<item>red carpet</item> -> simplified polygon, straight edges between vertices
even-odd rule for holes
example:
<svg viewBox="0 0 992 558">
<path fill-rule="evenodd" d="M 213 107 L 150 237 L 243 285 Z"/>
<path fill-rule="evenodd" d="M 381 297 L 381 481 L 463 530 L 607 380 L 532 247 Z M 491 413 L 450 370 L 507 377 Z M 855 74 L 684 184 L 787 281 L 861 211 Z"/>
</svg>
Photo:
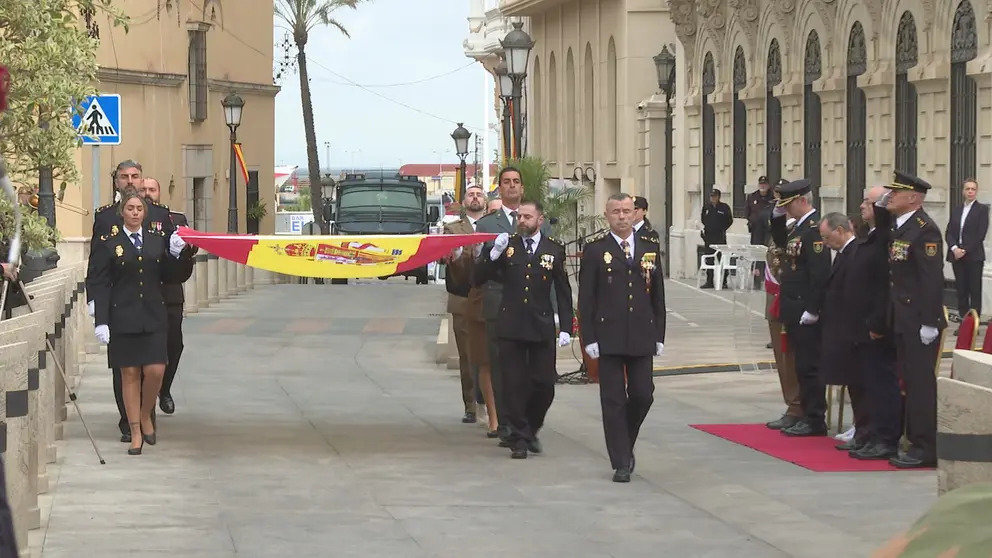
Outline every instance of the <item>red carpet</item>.
<svg viewBox="0 0 992 558">
<path fill-rule="evenodd" d="M 775 458 L 789 462 L 815 472 L 852 472 L 895 471 L 900 470 L 890 465 L 885 461 L 863 461 L 851 458 L 845 452 L 834 449 L 839 442 L 831 437 L 794 438 L 782 435 L 779 431 L 771 430 L 763 424 L 708 424 L 706 425 L 690 425 L 691 427 L 726 440 L 755 450 Z"/>
</svg>

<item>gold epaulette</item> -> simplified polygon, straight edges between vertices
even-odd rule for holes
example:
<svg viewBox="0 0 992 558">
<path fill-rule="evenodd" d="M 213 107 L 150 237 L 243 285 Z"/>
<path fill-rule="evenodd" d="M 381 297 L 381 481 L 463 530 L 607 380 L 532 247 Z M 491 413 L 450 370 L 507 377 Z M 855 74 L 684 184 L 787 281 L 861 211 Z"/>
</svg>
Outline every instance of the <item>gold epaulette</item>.
<svg viewBox="0 0 992 558">
<path fill-rule="evenodd" d="M 920 227 L 922 228 L 926 227 L 928 223 L 923 219 L 917 215 L 916 219 Z"/>
<path fill-rule="evenodd" d="M 590 242 L 593 242 L 601 240 L 605 238 L 610 235 L 609 231 L 605 231 L 593 236 L 590 240 Z"/>
<path fill-rule="evenodd" d="M 564 247 L 564 243 L 558 239 L 548 236 L 547 239 L 551 242 L 559 246 Z"/>
<path fill-rule="evenodd" d="M 651 236 L 646 235 L 642 235 L 638 238 L 646 242 L 659 243 L 659 239 L 656 238 Z"/>
<path fill-rule="evenodd" d="M 111 203 L 98 208 L 96 211 L 97 213 L 102 212 L 115 206 L 115 203 Z"/>
<path fill-rule="evenodd" d="M 158 202 L 151 201 L 150 204 L 153 205 L 163 208 L 167 210 L 169 209 L 167 205 L 162 204 Z"/>
</svg>

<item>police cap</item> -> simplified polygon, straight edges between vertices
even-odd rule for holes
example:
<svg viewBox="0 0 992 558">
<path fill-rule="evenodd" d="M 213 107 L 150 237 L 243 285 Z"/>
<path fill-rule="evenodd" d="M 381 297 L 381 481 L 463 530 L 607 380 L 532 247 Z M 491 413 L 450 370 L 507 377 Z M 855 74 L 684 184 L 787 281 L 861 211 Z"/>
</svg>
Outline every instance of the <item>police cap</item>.
<svg viewBox="0 0 992 558">
<path fill-rule="evenodd" d="M 641 196 L 633 196 L 633 204 L 635 209 L 648 210 L 648 202 L 645 197 Z"/>
<path fill-rule="evenodd" d="M 761 175 L 758 179 L 758 184 L 769 184 L 769 181 L 767 176 Z"/>
<path fill-rule="evenodd" d="M 809 180 L 805 179 L 793 181 L 775 187 L 781 196 L 777 203 L 777 207 L 783 207 L 800 197 L 811 191 L 811 184 Z"/>
<path fill-rule="evenodd" d="M 893 182 L 887 187 L 892 190 L 909 190 L 926 194 L 931 187 L 929 183 L 915 176 L 896 170 L 894 174 Z"/>
</svg>

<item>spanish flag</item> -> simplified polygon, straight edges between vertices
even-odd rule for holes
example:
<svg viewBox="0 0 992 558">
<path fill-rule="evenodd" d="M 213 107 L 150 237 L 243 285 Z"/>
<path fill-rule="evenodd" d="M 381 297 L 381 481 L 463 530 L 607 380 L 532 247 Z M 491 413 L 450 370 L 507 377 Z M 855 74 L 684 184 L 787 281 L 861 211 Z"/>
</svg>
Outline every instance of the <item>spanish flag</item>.
<svg viewBox="0 0 992 558">
<path fill-rule="evenodd" d="M 243 151 L 241 143 L 235 143 L 234 148 L 242 174 L 245 185 L 249 180 L 249 176 Z"/>
<path fill-rule="evenodd" d="M 386 276 L 411 270 L 441 259 L 455 249 L 495 239 L 497 235 L 484 233 L 440 235 L 373 235 L 351 236 L 258 236 L 200 232 L 186 227 L 178 227 L 179 236 L 187 243 L 196 246 L 221 258 L 268 271 L 309 278 L 342 279 L 372 278 Z"/>
</svg>

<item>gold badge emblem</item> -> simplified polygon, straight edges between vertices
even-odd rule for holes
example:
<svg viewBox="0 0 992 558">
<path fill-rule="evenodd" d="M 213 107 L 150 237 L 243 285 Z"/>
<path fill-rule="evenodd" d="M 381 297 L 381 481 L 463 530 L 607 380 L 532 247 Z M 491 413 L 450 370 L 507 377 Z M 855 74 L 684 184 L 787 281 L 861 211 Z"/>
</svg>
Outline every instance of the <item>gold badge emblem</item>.
<svg viewBox="0 0 992 558">
<path fill-rule="evenodd" d="M 512 257 L 514 253 L 514 249 L 513 247 L 509 247 L 506 251 L 507 258 L 508 257 Z"/>
<path fill-rule="evenodd" d="M 933 257 L 937 255 L 937 243 L 925 243 L 925 252 L 928 257 Z"/>
<path fill-rule="evenodd" d="M 603 256 L 603 261 L 608 265 L 612 263 L 613 257 L 611 253 L 607 252 L 605 252 Z"/>
<path fill-rule="evenodd" d="M 552 270 L 554 263 L 554 256 L 550 254 L 542 254 L 541 259 L 540 266 L 547 270 Z"/>
<path fill-rule="evenodd" d="M 117 257 L 119 257 L 123 256 L 123 248 L 120 244 L 115 247 L 115 253 Z"/>
<path fill-rule="evenodd" d="M 821 241 L 814 241 L 813 244 L 813 248 L 814 252 L 818 254 L 823 252 L 823 242 Z"/>
<path fill-rule="evenodd" d="M 111 228 L 111 236 L 116 235 L 118 234 L 119 230 L 119 229 L 117 225 L 113 225 Z"/>
</svg>

